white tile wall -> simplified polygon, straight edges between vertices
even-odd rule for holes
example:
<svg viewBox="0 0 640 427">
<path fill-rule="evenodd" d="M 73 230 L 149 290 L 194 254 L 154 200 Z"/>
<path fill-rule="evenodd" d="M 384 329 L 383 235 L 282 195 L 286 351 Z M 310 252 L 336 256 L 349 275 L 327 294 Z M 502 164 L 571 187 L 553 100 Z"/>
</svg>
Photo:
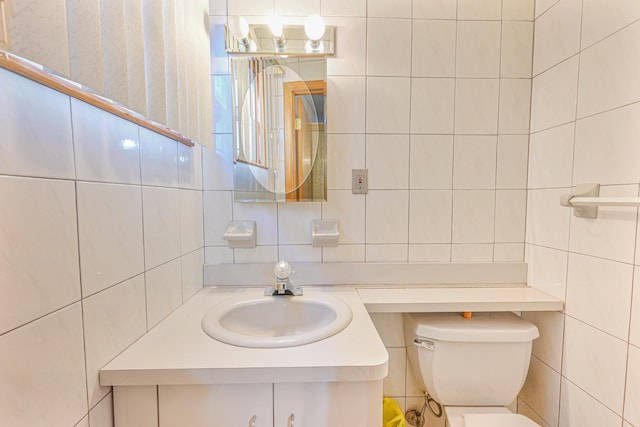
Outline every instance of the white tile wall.
<svg viewBox="0 0 640 427">
<path fill-rule="evenodd" d="M 0 425 L 64 426 L 113 426 L 111 392 L 98 386 L 98 369 L 147 331 L 150 327 L 202 287 L 203 241 L 202 170 L 199 146 L 188 150 L 143 131 L 136 126 L 31 82 L 0 71 L 2 97 L 0 117 L 14 121 L 1 123 L 7 138 L 3 139 L 0 158 L 12 160 L 5 165 L 0 159 L 0 200 L 8 202 L 0 204 L 0 282 L 0 380 L 6 392 L 0 394 Z M 155 269 L 147 272 L 151 279 L 145 282 L 144 253 L 164 254 L 168 248 L 173 258 L 161 280 L 154 280 Z M 171 230 L 174 237 L 170 246 L 154 247 L 152 226 L 166 228 L 168 217 L 173 219 Z M 173 195 L 175 208 L 168 209 L 161 196 L 144 199 L 143 195 Z M 143 234 L 143 212 L 149 234 Z M 142 181 L 159 187 L 141 186 Z M 139 133 L 144 144 L 140 150 Z"/>
<path fill-rule="evenodd" d="M 536 1 L 534 73 L 543 72 L 534 78 L 532 98 L 532 130 L 529 161 L 529 201 L 527 209 L 527 261 L 529 265 L 529 284 L 560 297 L 566 296 L 566 312 L 549 315 L 526 316 L 540 326 L 544 340 L 534 345 L 534 354 L 562 377 L 560 397 L 545 405 L 536 404 L 534 395 L 521 396 L 535 413 L 551 426 L 637 426 L 637 349 L 639 308 L 637 288 L 638 222 L 637 209 L 599 208 L 598 219 L 588 220 L 563 213 L 556 207 L 558 197 L 579 183 L 602 183 L 601 196 L 638 196 L 638 153 L 633 141 L 637 139 L 637 113 L 640 79 L 638 72 L 638 3 L 629 1 L 610 3 L 591 0 Z M 533 384 L 544 384 L 545 372 L 532 372 L 527 380 Z M 556 387 L 547 384 L 539 389 L 539 395 L 555 396 Z M 558 422 L 546 411 L 549 405 L 559 408 Z"/>
</svg>

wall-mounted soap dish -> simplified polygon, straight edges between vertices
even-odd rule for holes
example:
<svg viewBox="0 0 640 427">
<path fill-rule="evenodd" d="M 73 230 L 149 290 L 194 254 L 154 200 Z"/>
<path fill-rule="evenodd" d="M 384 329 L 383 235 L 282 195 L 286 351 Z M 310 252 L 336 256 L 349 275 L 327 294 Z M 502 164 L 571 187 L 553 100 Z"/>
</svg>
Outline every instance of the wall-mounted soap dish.
<svg viewBox="0 0 640 427">
<path fill-rule="evenodd" d="M 337 246 L 339 237 L 338 220 L 312 220 L 312 246 L 315 247 Z"/>
<path fill-rule="evenodd" d="M 231 221 L 228 225 L 223 237 L 228 243 L 230 248 L 256 248 L 256 225 L 255 221 Z"/>
</svg>

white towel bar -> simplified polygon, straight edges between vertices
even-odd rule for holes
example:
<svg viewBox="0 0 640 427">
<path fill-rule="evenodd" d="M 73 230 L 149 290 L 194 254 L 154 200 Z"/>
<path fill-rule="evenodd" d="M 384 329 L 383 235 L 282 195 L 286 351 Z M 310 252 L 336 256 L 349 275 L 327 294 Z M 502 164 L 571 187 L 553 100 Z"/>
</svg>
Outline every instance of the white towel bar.
<svg viewBox="0 0 640 427">
<path fill-rule="evenodd" d="M 597 206 L 604 206 L 640 207 L 640 197 L 598 197 L 600 184 L 581 184 L 576 187 L 575 192 L 561 196 L 561 205 L 574 208 L 574 213 L 575 217 L 592 218 L 597 218 Z"/>
</svg>

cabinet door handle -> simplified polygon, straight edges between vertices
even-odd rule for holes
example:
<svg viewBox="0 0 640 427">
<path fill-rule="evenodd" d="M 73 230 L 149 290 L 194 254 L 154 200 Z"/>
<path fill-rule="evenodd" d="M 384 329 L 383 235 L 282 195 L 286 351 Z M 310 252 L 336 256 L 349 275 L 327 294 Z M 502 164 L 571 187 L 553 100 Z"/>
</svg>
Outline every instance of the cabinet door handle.
<svg viewBox="0 0 640 427">
<path fill-rule="evenodd" d="M 258 416 L 254 415 L 253 416 L 249 421 L 249 427 L 255 427 L 256 425 L 256 421 L 257 417 Z"/>
<path fill-rule="evenodd" d="M 288 420 L 288 427 L 294 427 L 295 416 L 293 412 L 289 417 Z"/>
</svg>

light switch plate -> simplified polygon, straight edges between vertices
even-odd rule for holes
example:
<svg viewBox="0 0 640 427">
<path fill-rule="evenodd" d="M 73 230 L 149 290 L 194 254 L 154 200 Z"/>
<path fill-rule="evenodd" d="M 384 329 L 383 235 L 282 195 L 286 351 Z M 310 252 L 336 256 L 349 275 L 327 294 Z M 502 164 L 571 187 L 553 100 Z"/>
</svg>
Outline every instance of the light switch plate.
<svg viewBox="0 0 640 427">
<path fill-rule="evenodd" d="M 367 194 L 368 190 L 368 169 L 352 169 L 352 194 Z"/>
</svg>

